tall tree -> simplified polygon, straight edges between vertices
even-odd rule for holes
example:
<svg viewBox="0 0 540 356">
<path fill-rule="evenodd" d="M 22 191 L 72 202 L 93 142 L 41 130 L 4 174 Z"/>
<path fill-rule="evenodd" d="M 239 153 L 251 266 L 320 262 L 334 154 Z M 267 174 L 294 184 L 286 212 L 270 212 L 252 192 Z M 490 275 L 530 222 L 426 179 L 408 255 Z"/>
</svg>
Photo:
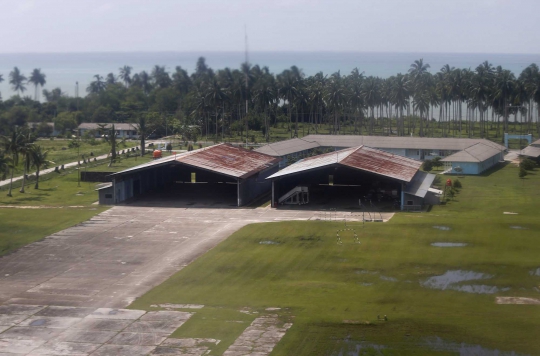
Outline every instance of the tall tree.
<svg viewBox="0 0 540 356">
<path fill-rule="evenodd" d="M 9 82 L 12 86 L 12 89 L 17 92 L 18 92 L 19 96 L 26 91 L 26 84 L 27 78 L 22 74 L 18 68 L 19 67 L 14 67 L 13 71 L 10 72 L 9 77 L 10 78 Z"/>
<path fill-rule="evenodd" d="M 34 85 L 35 89 L 34 101 L 35 100 L 39 100 L 39 93 L 38 89 L 39 87 L 43 87 L 46 83 L 46 75 L 40 71 L 42 70 L 40 69 L 34 69 L 32 72 L 28 81 Z"/>
<path fill-rule="evenodd" d="M 11 155 L 10 181 L 9 189 L 7 195 L 7 196 L 12 197 L 12 187 L 14 171 L 16 166 L 18 165 L 20 152 L 24 144 L 24 135 L 21 129 L 16 126 L 12 131 L 11 136 L 2 136 L 1 139 L 2 145 L 6 154 Z"/>
<path fill-rule="evenodd" d="M 90 83 L 86 89 L 88 93 L 92 94 L 96 94 L 100 93 L 104 91 L 107 85 L 107 83 L 103 81 L 103 77 L 97 74 L 95 75 L 94 76 L 95 80 Z"/>
<path fill-rule="evenodd" d="M 39 178 L 41 169 L 45 169 L 48 168 L 49 164 L 55 164 L 48 159 L 48 151 L 46 150 L 44 151 L 41 146 L 37 145 L 33 145 L 30 150 L 31 167 L 34 167 L 36 170 L 36 180 L 35 184 L 34 189 L 39 189 Z"/>
<path fill-rule="evenodd" d="M 119 69 L 120 72 L 119 77 L 124 83 L 126 87 L 129 87 L 130 86 L 132 81 L 131 77 L 131 73 L 132 67 L 127 65 L 125 65 Z"/>
<path fill-rule="evenodd" d="M 34 145 L 35 137 L 30 130 L 24 130 L 22 134 L 22 143 L 18 150 L 23 157 L 23 167 L 24 167 L 21 186 L 20 193 L 25 193 L 25 187 L 27 175 L 30 169 L 32 161 L 32 152 L 34 149 Z"/>
</svg>

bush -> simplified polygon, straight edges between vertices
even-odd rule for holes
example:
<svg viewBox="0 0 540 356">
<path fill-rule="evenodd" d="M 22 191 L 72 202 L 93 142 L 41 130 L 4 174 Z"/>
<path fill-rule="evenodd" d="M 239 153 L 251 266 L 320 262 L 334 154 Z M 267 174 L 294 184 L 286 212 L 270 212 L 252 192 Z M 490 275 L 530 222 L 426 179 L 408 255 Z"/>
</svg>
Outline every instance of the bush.
<svg viewBox="0 0 540 356">
<path fill-rule="evenodd" d="M 198 148 L 201 149 L 203 147 L 201 143 L 198 143 Z"/>
<path fill-rule="evenodd" d="M 191 144 L 190 143 L 187 147 L 187 151 L 193 151 L 193 145 Z"/>
<path fill-rule="evenodd" d="M 528 158 L 524 158 L 520 163 L 520 168 L 522 168 L 525 170 L 532 170 L 536 167 L 536 163 L 532 160 Z"/>
<path fill-rule="evenodd" d="M 434 168 L 438 168 L 443 166 L 443 162 L 441 162 L 441 157 L 435 157 L 434 159 L 433 157 L 432 164 Z"/>
<path fill-rule="evenodd" d="M 463 188 L 462 187 L 462 186 L 461 182 L 457 179 L 455 179 L 453 183 L 453 187 L 459 189 Z"/>
<path fill-rule="evenodd" d="M 526 170 L 522 167 L 520 167 L 519 172 L 519 178 L 523 178 L 528 174 Z"/>
<path fill-rule="evenodd" d="M 171 143 L 167 143 L 166 148 L 166 150 L 170 152 L 171 150 L 172 152 L 172 145 Z"/>
<path fill-rule="evenodd" d="M 433 162 L 430 160 L 425 160 L 423 164 L 423 170 L 427 172 L 431 171 L 433 168 Z"/>
</svg>

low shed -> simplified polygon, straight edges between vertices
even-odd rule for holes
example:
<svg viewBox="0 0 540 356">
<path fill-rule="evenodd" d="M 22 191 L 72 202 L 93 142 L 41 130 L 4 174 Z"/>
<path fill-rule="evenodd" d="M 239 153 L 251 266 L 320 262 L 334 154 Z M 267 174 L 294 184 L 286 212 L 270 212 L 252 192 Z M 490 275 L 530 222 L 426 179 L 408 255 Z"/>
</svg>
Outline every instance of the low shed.
<svg viewBox="0 0 540 356">
<path fill-rule="evenodd" d="M 112 174 L 113 193 L 115 204 L 134 198 L 140 197 L 144 194 L 147 196 L 156 191 L 165 191 L 168 196 L 188 196 L 195 201 L 199 198 L 207 197 L 230 201 L 239 206 L 246 205 L 256 198 L 270 191 L 271 183 L 264 179 L 278 170 L 279 159 L 268 155 L 236 147 L 229 144 L 219 144 L 212 146 L 163 158 Z"/>
<path fill-rule="evenodd" d="M 477 175 L 494 166 L 499 162 L 504 160 L 504 151 L 483 143 L 478 143 L 461 151 L 444 158 L 440 161 L 445 163 L 448 173 Z"/>
</svg>

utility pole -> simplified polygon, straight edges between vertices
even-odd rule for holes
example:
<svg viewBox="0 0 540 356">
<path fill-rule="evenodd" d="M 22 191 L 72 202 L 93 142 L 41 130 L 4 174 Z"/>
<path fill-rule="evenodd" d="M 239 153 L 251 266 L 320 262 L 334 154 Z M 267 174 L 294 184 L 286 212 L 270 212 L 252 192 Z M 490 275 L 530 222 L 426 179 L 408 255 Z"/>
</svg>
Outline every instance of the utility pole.
<svg viewBox="0 0 540 356">
<path fill-rule="evenodd" d="M 79 84 L 77 80 L 75 90 L 76 103 L 76 107 L 78 113 L 79 110 Z"/>
</svg>

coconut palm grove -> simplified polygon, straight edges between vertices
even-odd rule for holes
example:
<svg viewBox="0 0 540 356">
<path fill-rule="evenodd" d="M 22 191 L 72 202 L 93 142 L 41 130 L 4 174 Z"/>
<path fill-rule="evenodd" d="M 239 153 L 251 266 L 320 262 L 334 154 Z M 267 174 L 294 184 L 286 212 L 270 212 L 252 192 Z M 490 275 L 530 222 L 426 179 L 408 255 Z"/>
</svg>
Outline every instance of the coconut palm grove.
<svg viewBox="0 0 540 356">
<path fill-rule="evenodd" d="M 377 135 L 408 135 L 436 137 L 478 137 L 500 140 L 503 132 L 540 133 L 539 117 L 540 103 L 540 74 L 538 65 L 533 63 L 517 75 L 501 67 L 495 67 L 486 60 L 475 68 L 455 68 L 448 64 L 437 70 L 421 59 L 414 61 L 406 73 L 399 73 L 387 78 L 373 77 L 358 68 L 349 73 L 318 73 L 312 76 L 305 76 L 300 68 L 293 66 L 281 73 L 271 73 L 269 68 L 243 63 L 239 69 L 211 69 L 200 56 L 193 74 L 178 66 L 170 73 L 165 66 L 156 65 L 151 70 L 134 73 L 128 64 L 120 68 L 117 73 L 96 74 L 87 88 L 80 88 L 81 96 L 67 96 L 61 88 L 44 89 L 47 74 L 36 68 L 30 74 L 22 73 L 16 66 L 10 73 L 0 73 L 0 81 L 7 80 L 17 95 L 0 102 L 0 134 L 8 135 L 14 126 L 24 126 L 26 122 L 54 122 L 56 130 L 69 135 L 81 122 L 146 122 L 149 131 L 159 135 L 178 134 L 189 140 L 206 139 L 216 141 L 228 141 L 241 140 L 266 142 L 313 133 L 343 133 Z M 36 127 L 41 136 L 51 135 L 49 126 L 44 124 Z"/>
</svg>

